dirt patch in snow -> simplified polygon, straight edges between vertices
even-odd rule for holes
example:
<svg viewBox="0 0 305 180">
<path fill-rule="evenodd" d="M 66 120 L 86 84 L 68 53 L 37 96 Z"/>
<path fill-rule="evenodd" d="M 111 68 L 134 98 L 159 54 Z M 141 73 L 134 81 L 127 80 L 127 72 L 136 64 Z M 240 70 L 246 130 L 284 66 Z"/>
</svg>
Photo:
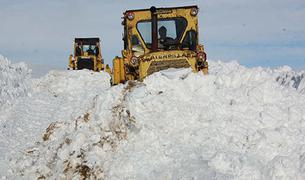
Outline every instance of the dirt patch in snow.
<svg viewBox="0 0 305 180">
<path fill-rule="evenodd" d="M 46 130 L 46 131 L 43 136 L 43 140 L 46 141 L 48 141 L 49 140 L 51 135 L 54 133 L 55 129 L 59 128 L 60 127 L 60 123 L 58 122 L 52 122 L 48 127 Z"/>
</svg>

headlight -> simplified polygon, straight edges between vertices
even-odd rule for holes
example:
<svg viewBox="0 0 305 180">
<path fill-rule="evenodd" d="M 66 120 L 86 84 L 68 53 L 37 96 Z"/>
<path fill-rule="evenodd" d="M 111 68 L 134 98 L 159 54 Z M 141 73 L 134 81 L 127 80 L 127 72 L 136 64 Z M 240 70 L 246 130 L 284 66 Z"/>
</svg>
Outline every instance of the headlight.
<svg viewBox="0 0 305 180">
<path fill-rule="evenodd" d="M 129 20 L 133 20 L 135 16 L 136 15 L 132 12 L 128 12 L 126 15 L 126 16 Z"/>
<path fill-rule="evenodd" d="M 138 64 L 138 58 L 134 56 L 130 59 L 132 60 L 130 61 L 133 66 L 134 64 L 134 66 Z"/>
<path fill-rule="evenodd" d="M 198 9 L 198 8 L 193 7 L 191 10 L 190 14 L 193 16 L 196 16 L 197 15 L 199 10 Z"/>
<path fill-rule="evenodd" d="M 197 53 L 197 57 L 200 61 L 201 60 L 205 61 L 206 59 L 206 53 L 203 52 L 199 52 Z"/>
</svg>

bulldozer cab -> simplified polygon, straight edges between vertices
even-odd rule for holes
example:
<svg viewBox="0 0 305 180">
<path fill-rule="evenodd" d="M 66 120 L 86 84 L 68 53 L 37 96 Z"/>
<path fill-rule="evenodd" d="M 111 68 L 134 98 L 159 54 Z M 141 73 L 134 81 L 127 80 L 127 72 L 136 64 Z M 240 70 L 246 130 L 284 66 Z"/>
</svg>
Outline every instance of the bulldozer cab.
<svg viewBox="0 0 305 180">
<path fill-rule="evenodd" d="M 114 59 L 113 70 L 113 82 L 116 84 L 135 79 L 142 80 L 147 76 L 158 71 L 170 68 L 184 68 L 191 67 L 194 72 L 202 71 L 206 74 L 208 66 L 206 60 L 206 55 L 203 46 L 198 43 L 198 6 L 183 6 L 185 7 L 159 8 L 151 7 L 150 9 L 128 10 L 123 13 L 123 20 L 122 24 L 124 28 L 123 38 L 124 46 L 121 58 L 117 57 Z"/>
<path fill-rule="evenodd" d="M 132 51 L 139 52 L 148 53 L 153 51 L 170 50 L 188 49 L 195 50 L 197 43 L 197 32 L 198 30 L 196 26 L 187 29 L 188 21 L 186 17 L 180 17 L 164 16 L 158 19 L 155 28 L 156 29 L 153 33 L 152 24 L 152 20 L 144 18 L 139 20 L 134 24 L 136 29 L 131 37 L 128 35 L 132 35 L 127 33 L 126 32 L 127 38 L 124 39 L 130 39 L 130 43 L 127 41 L 126 43 L 132 46 L 125 49 L 131 48 Z M 157 14 L 158 13 L 169 13 L 173 10 L 164 11 L 166 10 L 158 10 Z M 197 25 L 196 19 L 192 18 L 188 20 L 192 20 Z M 125 26 L 129 27 L 128 26 L 128 19 Z M 151 16 L 149 11 L 146 15 Z M 127 10 L 127 14 L 129 14 L 134 12 L 128 12 Z M 137 12 L 133 14 L 138 14 Z M 153 42 L 155 43 L 153 47 Z"/>
<path fill-rule="evenodd" d="M 104 69 L 104 63 L 102 57 L 100 43 L 100 39 L 98 38 L 75 38 L 74 42 L 73 47 L 74 50 L 73 55 L 70 55 L 69 62 L 69 69 L 77 70 L 86 69 L 97 71 L 105 70 Z"/>
<path fill-rule="evenodd" d="M 77 56 L 101 56 L 100 51 L 100 42 L 99 38 L 75 38 L 74 49 L 74 55 Z"/>
</svg>

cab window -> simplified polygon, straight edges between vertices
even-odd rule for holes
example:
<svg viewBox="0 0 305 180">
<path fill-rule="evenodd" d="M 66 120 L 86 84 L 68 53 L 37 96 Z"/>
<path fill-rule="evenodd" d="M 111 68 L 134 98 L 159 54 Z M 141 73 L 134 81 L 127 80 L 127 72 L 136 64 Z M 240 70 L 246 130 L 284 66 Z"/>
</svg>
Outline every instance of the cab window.
<svg viewBox="0 0 305 180">
<path fill-rule="evenodd" d="M 189 49 L 194 51 L 196 50 L 197 40 L 197 33 L 193 30 L 191 30 L 187 32 L 182 44 L 181 48 L 185 49 Z"/>
<path fill-rule="evenodd" d="M 187 21 L 183 18 L 172 18 L 168 19 L 158 19 L 158 48 L 161 49 L 168 47 L 166 46 L 176 47 L 178 48 L 179 43 L 182 36 L 185 30 L 187 25 Z M 151 20 L 147 21 L 142 21 L 138 22 L 137 27 L 138 30 L 147 48 L 151 48 L 152 41 L 151 36 Z"/>
</svg>

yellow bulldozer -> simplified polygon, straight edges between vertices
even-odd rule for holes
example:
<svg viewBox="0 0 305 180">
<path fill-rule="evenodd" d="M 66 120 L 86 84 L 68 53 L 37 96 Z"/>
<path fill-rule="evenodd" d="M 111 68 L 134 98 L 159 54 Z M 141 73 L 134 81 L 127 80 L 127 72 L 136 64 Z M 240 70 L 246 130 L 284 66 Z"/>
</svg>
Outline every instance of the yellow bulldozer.
<svg viewBox="0 0 305 180">
<path fill-rule="evenodd" d="M 109 73 L 111 74 L 111 70 L 109 66 L 108 65 L 104 66 L 104 61 L 102 57 L 100 43 L 100 39 L 98 38 L 75 38 L 73 45 L 74 53 L 70 55 L 68 69 L 72 70 L 76 70 L 87 69 L 95 71 L 101 71 L 105 70 Z"/>
<path fill-rule="evenodd" d="M 191 67 L 194 72 L 202 71 L 204 74 L 208 74 L 208 65 L 203 45 L 199 44 L 198 39 L 198 19 L 197 15 L 199 10 L 197 6 L 184 6 L 186 7 L 161 8 L 151 7 L 150 9 L 128 10 L 123 13 L 123 20 L 122 24 L 124 28 L 123 38 L 124 48 L 122 51 L 122 57 L 115 57 L 113 61 L 113 75 L 112 84 L 114 85 L 125 82 L 129 80 L 142 80 L 147 76 L 158 71 L 170 68 L 186 68 Z"/>
</svg>

